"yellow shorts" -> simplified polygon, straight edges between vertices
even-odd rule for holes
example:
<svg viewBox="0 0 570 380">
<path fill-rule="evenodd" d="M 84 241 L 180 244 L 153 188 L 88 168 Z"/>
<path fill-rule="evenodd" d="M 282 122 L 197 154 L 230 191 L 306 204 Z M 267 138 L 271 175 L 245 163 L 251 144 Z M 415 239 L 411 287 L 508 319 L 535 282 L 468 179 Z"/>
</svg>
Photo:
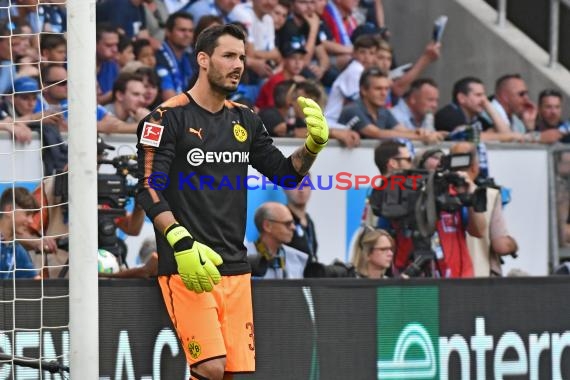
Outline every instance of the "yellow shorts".
<svg viewBox="0 0 570 380">
<path fill-rule="evenodd" d="M 167 310 L 186 354 L 187 361 L 191 367 L 203 362 L 217 358 L 226 357 L 226 372 L 255 372 L 255 353 L 251 285 L 251 274 L 232 276 L 223 276 L 221 281 L 212 291 L 198 294 L 188 290 L 183 283 L 179 275 L 165 275 L 158 278 Z"/>
</svg>

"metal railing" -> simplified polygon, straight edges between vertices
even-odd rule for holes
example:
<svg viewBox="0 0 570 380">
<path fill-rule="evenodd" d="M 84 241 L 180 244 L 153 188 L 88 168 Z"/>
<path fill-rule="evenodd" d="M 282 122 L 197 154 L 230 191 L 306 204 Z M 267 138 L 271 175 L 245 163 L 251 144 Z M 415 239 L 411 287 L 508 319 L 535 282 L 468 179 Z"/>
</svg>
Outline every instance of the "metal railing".
<svg viewBox="0 0 570 380">
<path fill-rule="evenodd" d="M 570 8 L 570 0 L 550 0 L 550 13 L 549 36 L 549 62 L 548 64 L 550 68 L 555 68 L 558 62 L 559 46 L 559 37 L 560 15 L 560 4 Z M 498 0 L 497 7 L 497 20 L 496 22 L 499 27 L 505 27 L 507 18 L 507 0 Z"/>
</svg>

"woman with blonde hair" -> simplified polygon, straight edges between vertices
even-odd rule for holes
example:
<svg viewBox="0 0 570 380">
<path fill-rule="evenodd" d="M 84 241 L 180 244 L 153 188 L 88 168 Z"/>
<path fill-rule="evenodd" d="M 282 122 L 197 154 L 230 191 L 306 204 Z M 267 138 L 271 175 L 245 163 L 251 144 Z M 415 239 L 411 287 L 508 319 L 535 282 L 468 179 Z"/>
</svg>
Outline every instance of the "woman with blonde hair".
<svg viewBox="0 0 570 380">
<path fill-rule="evenodd" d="M 387 278 L 386 271 L 391 267 L 394 254 L 394 241 L 390 235 L 385 230 L 379 229 L 375 229 L 367 226 L 362 229 L 354 246 L 352 252 L 353 252 L 351 262 L 354 266 L 357 273 L 357 277 L 364 278 L 378 279 Z"/>
</svg>

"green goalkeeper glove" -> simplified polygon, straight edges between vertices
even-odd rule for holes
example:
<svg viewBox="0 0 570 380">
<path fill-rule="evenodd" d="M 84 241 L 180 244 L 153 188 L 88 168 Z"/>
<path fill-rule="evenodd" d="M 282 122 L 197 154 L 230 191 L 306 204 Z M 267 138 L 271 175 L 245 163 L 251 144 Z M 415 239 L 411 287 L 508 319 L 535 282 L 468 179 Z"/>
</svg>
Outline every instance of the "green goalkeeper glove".
<svg viewBox="0 0 570 380">
<path fill-rule="evenodd" d="M 298 97 L 297 101 L 304 114 L 308 132 L 308 135 L 305 144 L 308 151 L 314 154 L 317 154 L 324 148 L 328 141 L 329 135 L 329 129 L 326 120 L 320 107 L 314 100 L 303 97 Z"/>
<path fill-rule="evenodd" d="M 223 263 L 222 257 L 209 247 L 205 245 L 195 241 L 186 228 L 178 224 L 172 224 L 165 232 L 166 239 L 173 248 L 179 274 L 183 282 L 188 289 L 197 293 L 208 292 L 213 289 L 213 285 L 218 284 L 221 280 L 221 275 L 216 267 Z"/>
</svg>

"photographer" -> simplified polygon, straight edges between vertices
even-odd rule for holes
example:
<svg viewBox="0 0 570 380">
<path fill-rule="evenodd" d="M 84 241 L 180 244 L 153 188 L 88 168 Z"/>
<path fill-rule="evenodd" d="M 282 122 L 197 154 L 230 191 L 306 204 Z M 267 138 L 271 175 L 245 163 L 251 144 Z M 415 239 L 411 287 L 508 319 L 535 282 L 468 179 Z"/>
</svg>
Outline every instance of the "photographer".
<svg viewBox="0 0 570 380">
<path fill-rule="evenodd" d="M 501 257 L 507 255 L 511 255 L 515 256 L 518 249 L 518 245 L 514 238 L 509 235 L 506 222 L 503 216 L 502 209 L 501 193 L 499 189 L 487 186 L 485 186 L 487 203 L 484 215 L 487 226 L 482 237 L 478 238 L 467 236 L 467 242 L 469 250 L 473 263 L 475 277 L 498 277 L 502 276 Z M 466 142 L 461 142 L 453 145 L 449 152 L 453 154 L 471 154 L 472 157 L 471 164 L 466 171 L 469 177 L 474 180 L 479 176 L 479 163 L 477 159 L 477 149 L 473 144 Z"/>
<path fill-rule="evenodd" d="M 379 225 L 392 231 L 396 241 L 395 270 L 400 273 L 409 268 L 414 269 L 409 265 L 415 262 L 417 268 L 407 275 L 417 276 L 419 268 L 427 275 L 438 277 L 473 277 L 473 267 L 466 242 L 466 232 L 475 237 L 482 237 L 485 231 L 486 224 L 483 212 L 476 212 L 473 207 L 467 207 L 455 204 L 452 212 L 440 208 L 436 210 L 437 221 L 433 220 L 434 226 L 430 236 L 424 236 L 417 230 L 418 222 L 416 212 L 411 215 L 412 221 L 401 219 L 387 219 L 384 214 L 380 217 Z M 375 162 L 382 175 L 389 176 L 403 170 L 405 175 L 410 173 L 405 171 L 410 169 L 412 158 L 405 144 L 397 141 L 384 141 L 375 149 Z M 467 173 L 459 171 L 454 173 L 448 173 L 444 178 L 455 178 L 456 185 L 446 183 L 443 194 L 434 194 L 438 201 L 449 199 L 455 201 L 462 195 L 470 195 L 475 192 L 476 186 Z M 388 190 L 382 190 L 371 197 L 372 208 L 379 208 L 378 199 L 375 195 L 381 194 Z M 411 188 L 410 192 L 420 192 L 406 194 L 410 199 L 414 195 L 424 195 L 423 188 Z M 414 200 L 413 206 L 417 205 Z"/>
</svg>

